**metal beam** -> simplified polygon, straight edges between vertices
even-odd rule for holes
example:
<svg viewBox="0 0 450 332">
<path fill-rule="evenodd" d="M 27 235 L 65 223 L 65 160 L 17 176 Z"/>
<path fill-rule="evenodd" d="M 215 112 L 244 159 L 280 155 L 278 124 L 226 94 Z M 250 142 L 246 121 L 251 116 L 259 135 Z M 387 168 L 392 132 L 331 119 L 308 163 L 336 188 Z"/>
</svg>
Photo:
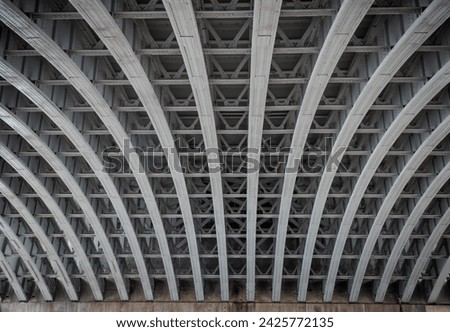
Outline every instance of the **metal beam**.
<svg viewBox="0 0 450 332">
<path fill-rule="evenodd" d="M 103 300 L 103 296 L 100 285 L 96 277 L 93 269 L 86 255 L 85 248 L 81 245 L 80 240 L 72 228 L 70 223 L 64 213 L 60 208 L 58 204 L 48 191 L 34 174 L 27 166 L 27 165 L 2 143 L 0 141 L 0 154 L 5 161 L 13 167 L 16 171 L 33 189 L 37 193 L 49 210 L 57 224 L 66 235 L 71 244 L 76 255 L 79 263 L 86 276 L 87 281 L 93 293 L 95 299 L 99 301 Z M 25 123 L 21 123 L 22 127 L 18 128 L 18 132 L 22 132 L 25 136 L 28 131 Z M 0 115 L 3 121 L 4 112 L 7 110 L 0 104 Z M 46 147 L 43 141 L 41 147 Z M 38 138 L 34 133 L 34 138 Z M 98 224 L 100 222 L 96 216 Z M 88 199 L 84 196 L 86 200 Z"/>
<path fill-rule="evenodd" d="M 409 160 L 391 187 L 382 204 L 373 223 L 363 249 L 356 271 L 350 294 L 350 301 L 355 302 L 357 301 L 365 273 L 370 257 L 379 235 L 388 216 L 399 196 L 413 175 L 423 162 L 434 149 L 450 132 L 450 116 L 448 116 L 427 138 L 421 145 L 413 156 Z"/>
<path fill-rule="evenodd" d="M 403 290 L 402 298 L 402 302 L 408 303 L 410 300 L 419 278 L 426 265 L 429 261 L 431 257 L 432 252 L 436 247 L 439 240 L 450 224 L 450 209 L 449 207 L 445 213 L 436 225 L 431 234 L 427 240 L 425 245 L 420 252 L 420 255 L 416 262 L 412 271 L 409 276 L 408 280 Z"/>
<path fill-rule="evenodd" d="M 447 62 L 409 102 L 405 108 L 399 113 L 386 132 L 376 146 L 375 150 L 371 154 L 353 190 L 340 226 L 329 270 L 324 292 L 324 301 L 331 301 L 336 277 L 347 237 L 358 209 L 360 203 L 366 191 L 368 186 L 379 166 L 397 140 L 412 120 L 422 111 L 424 106 L 430 102 L 446 85 L 450 83 L 450 62 Z"/>
<path fill-rule="evenodd" d="M 421 44 L 425 42 L 437 28 L 443 24 L 450 15 L 450 3 L 446 0 L 436 0 L 431 3 L 399 40 L 391 51 L 383 60 L 361 92 L 347 117 L 333 146 L 330 158 L 326 166 L 317 191 L 317 198 L 314 203 L 307 239 L 304 251 L 306 255 L 302 262 L 302 266 L 299 285 L 298 301 L 305 301 L 306 297 L 310 271 L 316 239 L 327 197 L 339 165 L 350 142 L 363 119 L 378 96 L 396 73 Z"/>
<path fill-rule="evenodd" d="M 0 76 L 3 76 L 8 82 L 21 91 L 44 113 L 56 124 L 79 152 L 89 165 L 93 171 L 93 175 L 99 180 L 113 206 L 122 225 L 127 238 L 132 242 L 137 240 L 129 215 L 118 191 L 110 176 L 105 172 L 103 163 L 86 140 L 79 130 L 55 104 L 40 90 L 15 68 L 4 60 L 0 58 Z M 167 280 L 169 287 L 172 301 L 178 299 L 174 269 L 170 257 L 170 253 L 161 216 L 158 209 L 151 209 L 149 213 L 157 235 L 158 242 L 167 276 Z M 115 255 L 104 232 L 104 230 L 94 223 L 92 225 L 95 232 L 97 233 L 119 293 L 121 299 L 126 300 L 128 296 L 125 284 L 121 273 L 121 269 L 116 260 Z M 3 113 L 0 117 L 13 128 L 17 128 L 14 122 L 21 121 L 11 113 Z M 24 135 L 25 138 L 32 137 L 29 135 Z M 56 167 L 55 170 L 59 169 L 61 167 Z M 62 177 L 63 180 L 68 177 Z"/>
<path fill-rule="evenodd" d="M 255 301 L 256 239 L 258 190 L 260 158 L 267 90 L 268 86 L 273 50 L 277 31 L 278 23 L 282 2 L 281 0 L 259 0 L 254 2 L 254 16 L 253 20 L 251 58 L 249 100 L 248 137 L 247 148 L 248 146 L 247 162 L 254 165 L 247 169 L 247 224 L 246 228 L 247 254 L 247 261 L 246 265 L 247 277 L 247 301 Z"/>
<path fill-rule="evenodd" d="M 327 36 L 314 68 L 301 105 L 292 140 L 291 152 L 288 158 L 283 185 L 276 240 L 274 271 L 273 276 L 272 297 L 273 301 L 280 301 L 286 237 L 289 218 L 297 173 L 310 128 L 320 101 L 329 80 L 346 46 L 370 7 L 373 1 L 365 1 L 349 0 L 344 2 L 337 15 Z M 305 289 L 298 294 L 306 294 L 306 286 L 300 285 Z M 307 272 L 309 275 L 309 266 Z"/>
<path fill-rule="evenodd" d="M 53 269 L 57 274 L 57 278 L 65 289 L 68 296 L 71 301 L 78 301 L 78 293 L 64 265 L 52 244 L 49 240 L 45 232 L 26 206 L 7 184 L 0 178 L 0 192 L 2 192 L 4 196 L 20 214 L 30 228 L 36 235 L 42 246 L 47 252 L 49 256 L 49 261 Z M 14 160 L 9 159 L 8 151 L 7 151 L 1 146 L 0 149 L 2 156 L 11 166 L 25 169 L 26 166 Z M 44 201 L 52 199 L 46 188 L 36 188 Z M 29 184 L 35 189 L 34 179 L 26 179 Z M 54 219 L 60 222 L 60 226 L 62 226 L 62 220 L 57 220 L 59 216 Z M 51 205 L 47 207 L 50 209 Z M 62 216 L 65 218 L 63 213 Z"/>
<path fill-rule="evenodd" d="M 178 199 L 184 220 L 194 278 L 194 284 L 196 295 L 198 301 L 204 301 L 204 294 L 195 228 L 186 184 L 184 176 L 180 171 L 182 169 L 172 134 L 163 110 L 147 75 L 123 33 L 100 0 L 71 0 L 72 4 L 96 33 L 114 57 L 130 81 L 155 129 L 159 140 L 166 153 L 166 157 L 178 195 Z M 146 176 L 137 167 L 135 176 L 138 181 L 149 210 L 156 207 L 153 193 L 149 194 L 152 190 Z M 132 166 L 140 164 L 138 154 L 133 154 L 129 161 Z"/>
<path fill-rule="evenodd" d="M 250 18 L 254 16 L 254 12 L 250 10 L 225 10 L 221 11 L 207 10 L 195 11 L 195 18 L 220 19 Z M 333 16 L 336 15 L 337 9 L 322 8 L 324 9 L 289 9 L 281 10 L 280 17 L 321 17 Z M 111 14 L 114 18 L 137 19 L 167 19 L 168 15 L 162 11 L 116 11 Z M 395 15 L 416 13 L 420 13 L 423 7 L 406 6 L 404 7 L 381 7 L 371 8 L 367 14 L 370 15 Z M 78 12 L 37 12 L 35 13 L 29 13 L 31 17 L 35 18 L 53 20 L 78 20 L 83 18 Z"/>
<path fill-rule="evenodd" d="M 10 226 L 4 217 L 0 215 L 0 231 L 5 235 L 8 240 L 10 244 L 18 254 L 29 271 L 41 293 L 45 301 L 53 301 L 53 296 L 44 278 L 39 269 L 23 244 L 21 240 Z"/>
<path fill-rule="evenodd" d="M 209 79 L 203 87 L 210 87 L 206 84 L 213 85 L 247 85 L 250 83 L 250 79 L 244 78 L 227 78 L 223 79 Z M 186 86 L 191 85 L 194 83 L 189 79 L 151 79 L 151 83 L 155 86 Z M 268 84 L 271 85 L 288 85 L 305 84 L 309 82 L 309 78 L 270 78 Z M 117 86 L 124 86 L 131 85 L 130 81 L 126 79 L 99 79 L 91 81 L 94 85 Z M 349 84 L 352 83 L 366 83 L 369 78 L 359 77 L 330 77 L 329 83 Z M 69 81 L 62 79 L 57 79 L 53 80 L 49 79 L 35 80 L 33 83 L 38 86 L 69 86 L 71 85 Z M 418 76 L 414 77 L 393 77 L 390 83 L 405 83 L 426 82 L 427 78 Z M 8 83 L 4 81 L 0 81 L 0 86 L 8 85 Z"/>
<path fill-rule="evenodd" d="M 220 279 L 221 295 L 222 301 L 229 301 L 229 296 L 228 267 L 223 195 L 222 178 L 216 127 L 208 75 L 198 28 L 195 17 L 193 5 L 191 1 L 168 0 L 163 0 L 163 2 L 170 20 L 181 51 L 195 99 L 208 161 L 209 173 L 213 202 L 217 241 Z"/>
<path fill-rule="evenodd" d="M 276 55 L 303 54 L 319 54 L 321 48 L 311 46 L 305 47 L 299 46 L 297 47 L 274 47 L 273 54 Z M 170 55 L 181 55 L 181 50 L 176 48 L 136 48 L 133 50 L 136 55 L 159 56 Z M 231 48 L 203 48 L 204 55 L 251 55 L 251 48 Z M 392 48 L 389 46 L 370 45 L 364 46 L 355 46 L 349 45 L 344 48 L 344 53 L 362 53 L 383 52 L 387 52 Z M 67 49 L 66 52 L 70 55 L 76 55 L 90 57 L 111 56 L 111 52 L 107 49 Z M 3 51 L 5 56 L 19 56 L 28 57 L 37 56 L 41 55 L 37 51 L 28 49 L 7 49 Z M 423 45 L 416 51 L 421 52 L 430 52 L 449 51 L 450 46 L 446 45 Z M 331 79 L 340 79 L 338 77 Z M 165 42 L 157 42 L 162 44 Z"/>
</svg>

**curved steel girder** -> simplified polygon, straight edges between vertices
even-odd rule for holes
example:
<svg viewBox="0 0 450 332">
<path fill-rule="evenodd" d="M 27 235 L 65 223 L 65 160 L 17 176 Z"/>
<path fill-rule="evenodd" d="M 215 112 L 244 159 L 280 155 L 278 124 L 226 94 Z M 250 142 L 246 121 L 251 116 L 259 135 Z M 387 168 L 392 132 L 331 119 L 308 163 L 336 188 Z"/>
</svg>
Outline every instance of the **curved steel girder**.
<svg viewBox="0 0 450 332">
<path fill-rule="evenodd" d="M 49 210 L 57 224 L 64 233 L 73 247 L 74 252 L 90 286 L 95 299 L 99 301 L 103 299 L 102 291 L 85 251 L 80 242 L 76 234 L 72 228 L 69 221 L 55 200 L 30 169 L 10 150 L 0 141 L 0 154 L 5 161 L 22 177 L 39 196 Z M 33 231 L 37 235 L 43 246 L 50 254 L 58 256 L 55 264 L 62 263 L 56 251 L 45 233 L 40 226 L 37 224 L 29 226 Z M 15 196 L 14 192 L 0 179 L 0 191 L 6 191 L 5 195 L 17 210 L 26 208 L 22 201 Z M 61 273 L 62 278 L 69 280 L 64 269 Z M 67 283 L 67 289 L 70 289 L 70 283 Z M 30 213 L 27 209 L 25 213 Z M 32 219 L 28 217 L 28 222 Z M 52 261 L 55 258 L 51 257 Z"/>
<path fill-rule="evenodd" d="M 24 204 L 4 181 L 0 179 L 0 191 L 4 196 L 19 213 L 36 236 L 44 249 L 49 255 L 49 261 L 53 269 L 58 276 L 58 279 L 65 289 L 71 301 L 78 301 L 78 295 L 76 289 L 71 280 L 61 260 L 52 244 L 42 228 Z M 3 158 L 5 158 L 3 149 L 0 149 Z M 13 166 L 13 161 L 6 160 Z M 48 194 L 47 198 L 51 198 L 50 194 Z M 16 166 L 24 167 L 22 164 Z M 41 198 L 46 198 L 43 194 Z"/>
<path fill-rule="evenodd" d="M 229 301 L 229 293 L 228 268 L 226 236 L 222 181 L 218 151 L 218 142 L 214 112 L 205 60 L 203 54 L 202 46 L 193 6 L 191 1 L 167 0 L 163 0 L 164 5 L 180 48 L 192 88 L 195 100 L 208 160 L 209 174 L 211 185 L 211 191 L 213 199 L 214 217 L 216 232 L 220 278 L 221 296 L 222 301 Z"/>
<path fill-rule="evenodd" d="M 83 97 L 90 105 L 100 119 L 105 125 L 118 146 L 124 154 L 127 159 L 130 168 L 140 189 L 147 206 L 150 216 L 159 210 L 151 187 L 146 174 L 141 171 L 143 168 L 139 159 L 139 156 L 124 129 L 106 102 L 82 71 L 59 46 L 24 14 L 8 0 L 0 0 L 0 18 L 4 24 L 26 41 L 30 45 L 34 48 L 56 68 L 72 85 Z M 127 235 L 131 250 L 136 263 L 144 294 L 147 300 L 153 300 L 153 292 L 146 264 L 135 232 L 131 223 L 122 224 Z M 129 143 L 126 147 L 125 143 Z"/>
<path fill-rule="evenodd" d="M 438 277 L 435 282 L 431 292 L 428 298 L 428 303 L 435 303 L 437 300 L 441 291 L 445 284 L 449 276 L 450 272 L 450 256 L 446 261 L 440 272 Z"/>
<path fill-rule="evenodd" d="M 151 83 L 140 62 L 123 33 L 100 0 L 70 0 L 73 5 L 103 42 L 128 78 L 144 107 L 157 135 L 165 154 L 176 190 L 185 226 L 192 268 L 196 297 L 198 301 L 204 301 L 203 283 L 195 228 L 186 183 L 172 134 L 163 110 Z M 151 191 L 146 174 L 139 174 L 142 179 L 140 187 L 143 194 Z M 154 203 L 154 197 L 152 192 L 151 198 L 144 194 L 149 210 Z M 135 154 L 136 163 L 139 157 Z"/>
<path fill-rule="evenodd" d="M 450 132 L 450 116 L 448 116 L 427 138 L 421 145 L 407 163 L 393 184 L 382 204 L 374 221 L 366 241 L 358 264 L 350 293 L 350 301 L 355 302 L 357 301 L 365 273 L 368 264 L 374 247 L 384 224 L 389 214 L 403 190 L 409 181 L 423 162 L 434 149 Z"/>
<path fill-rule="evenodd" d="M 422 249 L 419 257 L 416 262 L 407 282 L 404 288 L 402 296 L 402 302 L 405 303 L 409 302 L 410 300 L 419 278 L 426 265 L 429 261 L 431 255 L 437 244 L 439 240 L 450 224 L 450 208 L 448 208 L 433 230 L 432 234 L 429 237 L 425 245 Z"/>
<path fill-rule="evenodd" d="M 298 301 L 306 301 L 307 290 L 311 265 L 318 232 L 326 200 L 328 194 L 340 163 L 349 144 L 364 117 L 378 96 L 396 73 L 409 58 L 450 15 L 450 3 L 446 0 L 435 0 L 428 7 L 403 35 L 376 70 L 358 97 L 343 125 L 335 142 L 331 152 L 332 157 L 327 164 L 320 182 L 312 212 L 304 252 L 300 276 Z"/>
<path fill-rule="evenodd" d="M 13 289 L 19 301 L 24 302 L 28 300 L 28 299 L 16 274 L 12 267 L 10 265 L 2 251 L 0 249 L 0 268 L 4 273 L 9 283 Z"/>
<path fill-rule="evenodd" d="M 299 115 L 297 119 L 295 129 L 292 140 L 291 151 L 288 158 L 282 192 L 276 240 L 274 271 L 273 276 L 272 297 L 273 301 L 280 301 L 282 276 L 286 237 L 290 211 L 297 173 L 300 161 L 311 125 L 316 111 L 327 84 L 338 62 L 348 43 L 373 2 L 373 0 L 367 0 L 363 1 L 355 0 L 347 0 L 343 4 L 339 11 L 327 36 L 314 68 L 302 102 Z"/>
<path fill-rule="evenodd" d="M 410 236 L 421 217 L 438 192 L 450 178 L 450 161 L 440 172 L 429 186 L 417 203 L 403 227 L 401 232 L 396 241 L 391 253 L 388 261 L 385 266 L 385 268 L 376 293 L 375 302 L 382 302 L 387 291 L 390 281 L 403 249 Z"/>
<path fill-rule="evenodd" d="M 325 286 L 324 295 L 324 301 L 331 301 L 332 297 L 339 265 L 347 237 L 359 206 L 369 184 L 381 163 L 398 138 L 409 124 L 422 110 L 432 99 L 437 93 L 450 83 L 450 62 L 447 62 L 422 88 L 409 102 L 406 106 L 397 116 L 376 146 L 376 148 L 370 156 L 353 190 L 341 223 L 332 257 L 330 263 L 328 275 Z"/>
<path fill-rule="evenodd" d="M 16 233 L 10 226 L 4 217 L 0 216 L 0 231 L 5 235 L 8 240 L 10 244 L 18 254 L 29 271 L 41 293 L 45 301 L 53 301 L 53 296 L 51 292 L 46 283 L 44 278 L 40 272 L 34 261 Z"/>
<path fill-rule="evenodd" d="M 256 164 L 251 168 L 247 169 L 247 180 L 246 243 L 247 301 L 254 301 L 255 295 L 256 248 L 257 205 L 258 197 L 259 167 L 267 91 L 274 45 L 276 37 L 279 16 L 281 9 L 282 1 L 264 0 L 254 1 L 254 14 L 252 30 L 252 38 L 250 72 L 249 103 L 248 136 L 248 152 L 247 159 Z"/>
<path fill-rule="evenodd" d="M 102 185 L 115 210 L 122 225 L 127 238 L 133 238 L 135 235 L 131 221 L 119 193 L 110 176 L 104 170 L 103 164 L 97 155 L 81 133 L 59 108 L 39 89 L 15 68 L 4 60 L 0 58 L 0 76 L 2 76 L 12 85 L 22 92 L 34 103 L 64 132 L 66 136 L 76 148 L 82 153 L 83 157 L 89 165 Z M 170 255 L 168 244 L 162 220 L 158 209 L 154 209 L 148 212 L 152 220 L 166 273 L 170 295 L 172 300 L 178 300 L 178 294 L 174 270 Z M 112 273 L 121 299 L 125 300 L 128 296 L 121 272 L 120 266 L 118 264 L 114 252 L 109 244 L 109 240 L 102 229 L 96 229 L 97 225 L 93 224 L 93 228 L 98 236 Z"/>
</svg>

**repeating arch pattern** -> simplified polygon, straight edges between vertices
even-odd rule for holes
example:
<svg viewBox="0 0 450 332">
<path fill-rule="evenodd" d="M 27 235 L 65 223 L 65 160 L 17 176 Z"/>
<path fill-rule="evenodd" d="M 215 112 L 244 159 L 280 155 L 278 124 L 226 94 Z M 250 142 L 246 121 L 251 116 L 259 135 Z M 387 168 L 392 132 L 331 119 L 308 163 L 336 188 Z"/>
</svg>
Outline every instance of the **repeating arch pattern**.
<svg viewBox="0 0 450 332">
<path fill-rule="evenodd" d="M 73 230 L 63 211 L 59 208 L 58 204 L 51 196 L 47 189 L 42 185 L 37 177 L 33 173 L 20 159 L 16 157 L 14 153 L 1 143 L 0 144 L 0 151 L 2 156 L 17 172 L 21 176 L 26 180 L 35 191 L 46 205 L 57 223 L 66 236 L 68 241 L 70 242 L 77 257 L 88 282 L 97 301 L 98 300 L 102 300 L 103 296 L 98 282 L 95 275 L 93 268 L 90 264 L 85 252 L 86 249 L 82 246 L 77 235 Z M 41 238 L 41 242 L 47 241 L 47 238 L 41 230 L 39 226 L 36 226 Z M 24 208 L 24 205 L 19 203 L 19 201 L 14 200 L 13 206 Z M 13 198 L 12 191 L 8 191 L 8 195 Z M 58 257 L 56 251 L 53 251 L 54 257 Z M 1 185 L 3 188 L 4 184 L 2 181 Z M 3 108 L 1 104 L 0 108 Z"/>
<path fill-rule="evenodd" d="M 425 159 L 449 132 L 450 118 L 446 118 L 426 140 L 421 145 L 414 156 L 409 160 L 396 180 L 381 206 L 378 214 L 374 221 L 362 253 L 360 261 L 356 270 L 355 277 L 353 281 L 350 297 L 350 301 L 356 301 L 358 297 L 363 277 L 369 261 L 369 257 L 375 245 L 376 239 L 377 239 L 388 216 L 397 199 L 408 182 Z"/>
<path fill-rule="evenodd" d="M 49 261 L 52 267 L 57 274 L 62 285 L 63 285 L 70 300 L 74 301 L 78 301 L 78 292 L 73 282 L 69 276 L 67 270 L 53 245 L 47 237 L 44 231 L 26 206 L 7 184 L 2 180 L 0 180 L 0 191 L 10 203 L 20 214 L 30 228 L 35 234 L 49 255 Z M 49 194 L 47 196 L 41 195 L 42 198 L 52 198 Z M 2 152 L 5 152 L 2 148 Z"/>
<path fill-rule="evenodd" d="M 299 281 L 299 300 L 305 301 L 313 250 L 317 234 L 326 200 L 320 198 L 325 197 L 329 191 L 338 168 L 337 162 L 340 162 L 343 157 L 343 153 L 348 146 L 356 131 L 364 117 L 383 89 L 404 63 L 431 34 L 449 17 L 450 13 L 447 2 L 434 1 L 427 9 L 413 24 L 398 41 L 395 46 L 372 75 L 370 79 L 361 92 L 347 117 L 332 149 L 330 163 L 320 182 L 317 195 L 318 199 L 314 203 L 311 220 L 304 252 L 305 252 L 302 262 L 302 270 Z M 436 23 L 430 25 L 430 22 Z"/>
<path fill-rule="evenodd" d="M 326 303 L 348 296 L 348 301 L 405 302 L 437 303 L 448 300 L 449 213 L 450 89 L 450 5 L 449 1 L 298 0 L 122 0 L 0 0 L 0 275 L 3 298 L 24 301 L 37 297 L 49 302 L 65 293 L 68 299 L 193 301 L 303 302 L 321 295 Z"/>
<path fill-rule="evenodd" d="M 146 74 L 125 37 L 120 30 L 114 20 L 100 1 L 73 0 L 71 2 L 86 20 L 111 52 L 129 80 L 140 99 L 155 129 L 157 135 L 165 152 L 166 157 L 175 186 L 181 211 L 186 228 L 186 232 L 191 260 L 196 296 L 199 301 L 204 300 L 203 287 L 195 228 L 185 180 L 181 171 L 181 166 L 174 141 L 171 134 L 170 128 L 166 120 L 158 99 Z M 142 180 L 141 192 L 151 194 L 152 190 L 147 181 Z M 152 193 L 147 201 L 147 205 L 149 209 L 154 207 L 154 200 Z M 141 174 L 135 178 L 140 179 Z"/>
<path fill-rule="evenodd" d="M 338 266 L 335 262 L 339 261 L 345 244 L 345 240 L 347 236 L 363 195 L 369 183 L 380 164 L 395 142 L 408 125 L 419 113 L 428 102 L 441 90 L 450 82 L 450 77 L 449 73 L 450 67 L 450 63 L 448 63 L 440 69 L 426 85 L 421 89 L 401 112 L 393 122 L 374 150 L 362 172 L 354 189 L 346 209 L 336 241 L 336 245 L 333 254 L 324 293 L 324 299 L 330 302 L 332 295 Z M 443 134 L 447 133 L 444 128 Z"/>
</svg>

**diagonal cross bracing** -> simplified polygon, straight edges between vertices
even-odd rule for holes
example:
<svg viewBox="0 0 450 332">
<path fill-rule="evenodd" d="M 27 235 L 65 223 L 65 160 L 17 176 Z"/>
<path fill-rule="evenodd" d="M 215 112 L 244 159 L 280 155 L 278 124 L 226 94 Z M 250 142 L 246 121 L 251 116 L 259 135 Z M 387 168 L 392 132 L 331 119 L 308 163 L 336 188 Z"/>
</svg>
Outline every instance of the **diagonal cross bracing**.
<svg viewBox="0 0 450 332">
<path fill-rule="evenodd" d="M 73 247 L 75 253 L 93 293 L 95 299 L 99 301 L 103 299 L 102 291 L 85 251 L 77 235 L 72 228 L 69 221 L 62 210 L 60 209 L 58 204 L 29 168 L 10 150 L 0 141 L 0 153 L 6 162 L 10 164 L 23 179 L 30 184 L 30 185 L 41 198 L 44 203 L 52 214 L 57 224 L 65 234 Z M 37 136 L 32 130 L 22 122 L 18 122 L 17 132 L 39 140 L 41 144 L 39 148 L 43 148 L 46 154 L 42 157 L 45 157 L 47 153 L 51 153 L 51 151 Z M 6 117 L 2 117 L 8 112 L 2 104 L 0 104 L 0 113 L 3 121 L 8 122 Z"/>
<path fill-rule="evenodd" d="M 338 164 L 342 159 L 349 144 L 364 117 L 378 96 L 396 73 L 407 60 L 418 48 L 422 43 L 426 41 L 437 28 L 443 24 L 450 15 L 450 2 L 443 0 L 438 0 L 431 3 L 429 7 L 424 11 L 399 40 L 374 73 L 359 95 L 343 125 L 331 151 L 331 156 L 320 181 L 316 199 L 313 208 L 305 246 L 300 275 L 298 301 L 306 301 L 307 290 L 311 265 L 318 232 L 327 196 L 338 169 Z"/>
<path fill-rule="evenodd" d="M 170 20 L 180 48 L 193 92 L 199 117 L 208 161 L 209 173 L 214 210 L 214 217 L 218 250 L 219 267 L 221 291 L 221 299 L 228 302 L 229 296 L 227 251 L 223 196 L 223 191 L 219 157 L 219 152 L 214 111 L 209 84 L 209 80 L 208 76 L 199 33 L 193 6 L 191 1 L 165 0 L 163 2 Z"/>
<path fill-rule="evenodd" d="M 331 261 L 327 280 L 325 285 L 324 298 L 325 301 L 331 301 L 339 265 L 346 240 L 360 203 L 368 186 L 379 166 L 387 154 L 398 138 L 409 124 L 423 109 L 432 99 L 438 93 L 450 82 L 450 62 L 446 62 L 448 63 L 436 73 L 410 101 L 406 107 L 399 113 L 379 142 L 364 167 L 353 190 L 341 223 Z"/>
<path fill-rule="evenodd" d="M 97 0 L 71 0 L 72 4 L 97 34 L 116 60 L 129 80 L 143 105 L 153 125 L 166 157 L 175 186 L 186 229 L 186 234 L 188 243 L 195 289 L 197 300 L 204 301 L 203 283 L 195 228 L 186 184 L 179 158 L 171 131 L 159 101 L 146 73 L 132 49 L 128 41 L 103 4 Z M 142 178 L 141 185 L 141 190 L 147 202 L 151 199 L 145 193 L 152 191 L 145 173 L 134 176 Z M 154 204 L 154 197 L 152 193 L 151 201 L 148 205 Z M 135 154 L 136 159 L 135 163 L 139 163 Z"/>
<path fill-rule="evenodd" d="M 257 0 L 254 4 L 254 11 L 252 37 L 250 79 L 249 98 L 248 141 L 248 146 L 247 162 L 253 163 L 253 167 L 247 169 L 247 226 L 246 231 L 247 247 L 246 245 L 247 257 L 246 271 L 247 273 L 247 301 L 254 301 L 255 297 L 256 244 L 257 209 L 258 195 L 259 168 L 265 109 L 267 92 L 273 51 L 278 23 L 282 2 L 281 0 Z"/>
<path fill-rule="evenodd" d="M 342 53 L 359 25 L 365 14 L 369 9 L 373 1 L 347 0 L 341 7 L 326 38 L 323 46 L 313 70 L 312 74 L 303 99 L 292 140 L 291 150 L 288 158 L 283 185 L 279 217 L 276 239 L 275 260 L 273 278 L 272 297 L 274 301 L 280 301 L 284 254 L 289 217 L 300 158 L 301 158 L 310 128 L 323 93 Z"/>
<path fill-rule="evenodd" d="M 36 236 L 44 249 L 49 254 L 49 261 L 52 267 L 57 274 L 59 280 L 69 296 L 70 300 L 74 301 L 78 301 L 78 293 L 61 259 L 44 231 L 26 206 L 7 184 L 2 180 L 0 178 L 0 191 L 4 196 L 19 213 Z M 10 151 L 8 151 L 2 147 L 0 147 L 0 151 L 2 156 L 11 166 L 20 168 L 26 172 L 26 166 L 22 163 L 14 159 L 10 159 Z M 33 187 L 43 200 L 51 200 L 52 198 L 45 188 L 38 188 L 38 186 L 33 178 L 26 178 L 27 182 Z M 56 218 L 60 217 L 55 216 L 55 220 L 59 222 L 59 226 L 62 226 L 63 221 Z M 50 206 L 46 205 L 51 209 L 51 203 Z M 64 219 L 64 214 L 62 214 Z"/>
</svg>

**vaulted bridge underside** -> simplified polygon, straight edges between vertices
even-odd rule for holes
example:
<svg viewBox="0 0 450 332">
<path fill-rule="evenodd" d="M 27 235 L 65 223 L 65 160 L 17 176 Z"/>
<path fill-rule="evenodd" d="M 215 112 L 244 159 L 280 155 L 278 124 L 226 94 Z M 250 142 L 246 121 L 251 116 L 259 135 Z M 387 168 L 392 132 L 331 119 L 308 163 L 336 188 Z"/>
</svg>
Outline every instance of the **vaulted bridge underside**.
<svg viewBox="0 0 450 332">
<path fill-rule="evenodd" d="M 55 294 L 73 302 L 87 297 L 97 301 L 114 300 L 227 301 L 231 300 L 284 302 L 286 298 L 305 303 L 320 292 L 323 302 L 342 301 L 354 302 L 449 303 L 450 257 L 450 1 L 444 0 L 17 0 L 0 0 L 0 299 L 4 301 L 55 300 Z"/>
</svg>

